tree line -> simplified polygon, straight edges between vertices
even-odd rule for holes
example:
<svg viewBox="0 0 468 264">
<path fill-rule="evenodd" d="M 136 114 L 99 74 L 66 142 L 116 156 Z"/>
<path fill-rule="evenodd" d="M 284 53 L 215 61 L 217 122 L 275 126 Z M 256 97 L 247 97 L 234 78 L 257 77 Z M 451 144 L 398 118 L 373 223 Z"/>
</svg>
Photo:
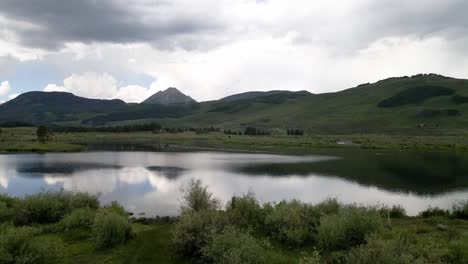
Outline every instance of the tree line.
<svg viewBox="0 0 468 264">
<path fill-rule="evenodd" d="M 304 134 L 304 130 L 298 129 L 287 129 L 287 135 L 290 136 L 288 135 L 293 136 L 303 136 Z"/>
</svg>

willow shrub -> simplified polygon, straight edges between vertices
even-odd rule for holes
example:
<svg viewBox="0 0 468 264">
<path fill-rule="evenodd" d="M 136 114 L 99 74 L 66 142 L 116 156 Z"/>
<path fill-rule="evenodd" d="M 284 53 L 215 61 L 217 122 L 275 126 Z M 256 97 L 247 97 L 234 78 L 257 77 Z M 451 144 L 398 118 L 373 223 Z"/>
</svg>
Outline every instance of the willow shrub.
<svg viewBox="0 0 468 264">
<path fill-rule="evenodd" d="M 182 255 L 190 257 L 201 257 L 201 249 L 208 245 L 211 242 L 213 234 L 216 234 L 222 231 L 225 227 L 229 225 L 229 221 L 224 212 L 213 210 L 203 210 L 201 211 L 184 213 L 176 224 L 173 231 L 173 237 L 172 242 L 175 247 Z"/>
<path fill-rule="evenodd" d="M 213 263 L 236 264 L 260 264 L 267 263 L 265 257 L 264 248 L 261 242 L 248 233 L 234 227 L 226 227 L 223 231 L 214 234 L 209 243 L 201 249 L 202 255 L 205 262 L 203 263 Z"/>
<path fill-rule="evenodd" d="M 254 195 L 250 193 L 241 197 L 232 197 L 230 201 L 226 204 L 226 213 L 231 223 L 236 226 L 241 228 L 248 229 L 256 229 L 263 225 L 265 220 L 265 214 L 261 206 L 258 202 Z"/>
<path fill-rule="evenodd" d="M 302 246 L 314 241 L 321 213 L 315 207 L 296 200 L 287 202 L 283 201 L 269 208 L 267 204 L 264 209 L 268 213 L 265 217 L 265 227 L 270 236 L 279 241 L 289 246 Z"/>
<path fill-rule="evenodd" d="M 461 219 L 468 219 L 468 200 L 464 201 L 460 201 L 454 204 L 452 210 L 453 217 Z"/>
<path fill-rule="evenodd" d="M 90 208 L 95 209 L 99 208 L 99 203 L 96 196 L 85 193 L 75 193 L 63 191 L 59 192 L 45 192 L 33 195 L 29 195 L 22 199 L 19 199 L 14 205 L 13 211 L 16 224 L 23 225 L 39 223 L 40 224 L 55 223 L 61 220 L 65 215 L 78 208 Z"/>
<path fill-rule="evenodd" d="M 80 228 L 81 229 L 87 229 L 92 228 L 93 225 L 96 212 L 95 210 L 88 208 L 81 208 L 75 210 L 68 214 L 63 217 L 59 224 L 59 227 L 64 230 L 68 230 Z"/>
<path fill-rule="evenodd" d="M 97 211 L 92 227 L 92 233 L 96 247 L 99 248 L 110 248 L 120 244 L 124 243 L 131 238 L 132 234 L 132 229 L 127 216 L 118 213 L 113 210 L 105 209 L 101 209 Z"/>
<path fill-rule="evenodd" d="M 373 233 L 380 231 L 383 227 L 383 220 L 380 214 L 376 210 L 358 207 L 349 207 L 341 210 L 336 214 L 323 216 L 320 220 L 320 225 L 318 229 L 317 241 L 320 248 L 326 251 L 345 250 L 364 243 L 367 236 Z"/>
<path fill-rule="evenodd" d="M 352 249 L 346 259 L 346 263 L 353 264 L 373 264 L 377 263 L 382 264 L 431 264 L 454 263 L 459 263 L 447 260 L 448 252 L 438 247 L 435 242 L 429 243 L 425 242 L 424 244 L 418 243 L 417 240 L 400 237 L 386 240 L 374 236 L 370 238 L 366 244 Z"/>
</svg>

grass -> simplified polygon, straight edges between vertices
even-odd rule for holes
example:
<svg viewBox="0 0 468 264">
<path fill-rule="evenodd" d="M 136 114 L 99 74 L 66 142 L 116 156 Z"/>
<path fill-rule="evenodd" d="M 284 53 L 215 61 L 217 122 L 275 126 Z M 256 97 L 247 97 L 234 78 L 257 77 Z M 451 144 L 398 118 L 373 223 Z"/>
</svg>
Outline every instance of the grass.
<svg viewBox="0 0 468 264">
<path fill-rule="evenodd" d="M 86 150 L 88 146 L 100 148 L 104 146 L 120 146 L 124 149 L 129 146 L 136 146 L 142 149 L 163 150 L 208 149 L 243 151 L 249 151 L 307 153 L 310 149 L 325 148 L 349 148 L 431 150 L 468 150 L 468 137 L 464 134 L 426 135 L 394 135 L 372 134 L 326 135 L 308 135 L 300 137 L 288 136 L 279 134 L 268 136 L 250 136 L 228 135 L 218 132 L 203 134 L 198 134 L 191 132 L 169 134 L 156 134 L 149 132 L 115 133 L 94 132 L 78 133 L 56 133 L 53 140 L 44 144 L 38 143 L 35 134 L 35 128 L 3 128 L 0 134 L 0 151 L 7 152 L 77 152 Z"/>
</svg>

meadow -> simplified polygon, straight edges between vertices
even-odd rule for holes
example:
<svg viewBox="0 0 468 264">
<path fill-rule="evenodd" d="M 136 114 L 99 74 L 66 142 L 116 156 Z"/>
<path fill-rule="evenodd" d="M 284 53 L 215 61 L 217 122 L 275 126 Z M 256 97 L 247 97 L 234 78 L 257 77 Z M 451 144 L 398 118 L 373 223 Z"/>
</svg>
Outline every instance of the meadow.
<svg viewBox="0 0 468 264">
<path fill-rule="evenodd" d="M 288 136 L 282 133 L 267 135 L 252 136 L 242 135 L 227 135 L 221 132 L 198 133 L 194 132 L 170 133 L 136 132 L 55 132 L 51 139 L 43 144 L 38 142 L 36 134 L 36 128 L 27 127 L 23 128 L 2 128 L 0 135 L 0 151 L 7 152 L 72 152 L 85 151 L 88 147 L 99 146 L 125 145 L 157 150 L 206 149 L 232 150 L 237 151 L 288 152 L 299 153 L 307 153 L 310 149 L 323 148 L 348 148 L 430 150 L 468 150 L 468 138 L 466 134 L 458 133 L 450 133 L 442 135 L 415 135 L 381 134 L 318 135 L 307 134 L 303 136 Z"/>
</svg>

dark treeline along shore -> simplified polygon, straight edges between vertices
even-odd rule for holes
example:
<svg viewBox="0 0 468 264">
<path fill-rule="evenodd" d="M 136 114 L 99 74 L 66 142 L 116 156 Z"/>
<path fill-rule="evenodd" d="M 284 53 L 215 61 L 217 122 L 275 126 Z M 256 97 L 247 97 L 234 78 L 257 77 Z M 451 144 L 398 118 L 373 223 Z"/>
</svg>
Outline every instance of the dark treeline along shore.
<svg viewBox="0 0 468 264">
<path fill-rule="evenodd" d="M 468 200 L 455 203 L 451 211 L 431 207 L 414 217 L 407 217 L 404 208 L 398 206 L 388 207 L 383 205 L 371 207 L 354 204 L 342 204 L 333 198 L 314 205 L 295 200 L 261 204 L 252 193 L 234 197 L 223 206 L 200 180 L 192 180 L 182 187 L 180 216 L 149 218 L 134 215 L 115 202 L 102 206 L 96 196 L 85 193 L 59 192 L 48 192 L 16 198 L 5 195 L 0 195 L 0 263 L 217 263 L 234 264 L 265 263 L 304 264 L 327 263 L 409 263 L 468 263 Z"/>
</svg>

